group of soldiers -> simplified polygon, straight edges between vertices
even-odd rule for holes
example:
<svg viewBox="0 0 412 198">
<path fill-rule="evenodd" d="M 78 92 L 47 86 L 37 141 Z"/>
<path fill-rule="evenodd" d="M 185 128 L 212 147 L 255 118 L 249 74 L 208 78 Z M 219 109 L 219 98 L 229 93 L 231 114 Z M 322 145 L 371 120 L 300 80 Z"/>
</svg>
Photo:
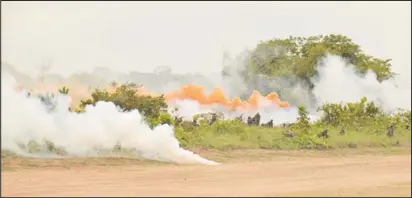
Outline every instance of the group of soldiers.
<svg viewBox="0 0 412 198">
<path fill-rule="evenodd" d="M 211 125 L 217 121 L 217 120 L 221 120 L 225 118 L 224 117 L 222 113 L 218 113 L 214 112 L 213 113 L 209 113 L 201 114 L 195 116 L 192 123 L 196 126 L 200 125 L 201 120 L 202 121 L 208 121 L 208 124 Z M 272 127 L 274 126 L 272 118 L 271 120 L 270 120 L 266 123 L 260 124 L 261 115 L 258 113 L 252 117 L 248 116 L 247 121 L 246 123 L 250 126 L 257 126 Z M 182 117 L 175 116 L 175 122 L 178 123 L 184 122 Z M 243 115 L 241 115 L 235 118 L 236 119 L 240 121 L 243 122 Z"/>
<path fill-rule="evenodd" d="M 192 122 L 187 124 L 195 126 L 199 126 L 202 120 L 208 122 L 209 125 L 211 125 L 218 120 L 222 120 L 224 117 L 222 113 L 207 113 L 205 114 L 201 114 L 194 118 Z M 272 119 L 265 123 L 260 124 L 261 115 L 258 113 L 253 116 L 248 116 L 246 122 L 247 125 L 252 126 L 258 126 L 267 127 L 269 128 L 274 126 L 273 119 Z M 328 129 L 324 129 L 317 134 L 317 137 L 326 139 L 330 137 Z M 387 132 L 386 135 L 391 138 L 394 134 L 395 125 L 391 125 L 387 128 Z M 295 137 L 295 134 L 289 129 L 284 132 L 283 135 L 291 138 Z M 182 123 L 184 122 L 182 118 L 180 117 L 175 117 L 175 121 L 177 124 Z M 346 131 L 344 127 L 343 126 L 339 134 L 340 135 L 345 135 Z M 283 128 L 290 128 L 288 127 L 292 124 L 287 124 L 285 123 L 280 126 Z M 236 119 L 240 121 L 243 122 L 243 115 L 241 115 L 235 118 Z"/>
</svg>

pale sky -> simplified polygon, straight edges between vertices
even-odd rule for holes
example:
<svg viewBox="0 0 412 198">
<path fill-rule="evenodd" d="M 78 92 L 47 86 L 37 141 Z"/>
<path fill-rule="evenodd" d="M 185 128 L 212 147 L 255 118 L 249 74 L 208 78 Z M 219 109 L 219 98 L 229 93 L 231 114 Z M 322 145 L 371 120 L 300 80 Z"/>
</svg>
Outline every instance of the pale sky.
<svg viewBox="0 0 412 198">
<path fill-rule="evenodd" d="M 6 61 L 25 73 L 36 74 L 43 62 L 50 61 L 53 73 L 58 73 L 66 76 L 74 72 L 89 71 L 95 67 L 102 66 L 125 72 L 134 71 L 150 72 L 157 66 L 170 66 L 175 73 L 185 73 L 190 72 L 211 73 L 221 70 L 223 51 L 236 52 L 255 45 L 260 40 L 266 40 L 274 37 L 305 36 L 320 34 L 341 33 L 353 38 L 369 54 L 384 58 L 392 58 L 395 71 L 402 72 L 410 72 L 411 62 L 411 9 L 410 2 L 242 2 L 140 2 L 136 1 L 124 2 L 106 2 L 102 1 L 86 2 L 69 1 L 65 2 L 17 2 L 1 2 L 1 49 L 2 61 Z"/>
</svg>

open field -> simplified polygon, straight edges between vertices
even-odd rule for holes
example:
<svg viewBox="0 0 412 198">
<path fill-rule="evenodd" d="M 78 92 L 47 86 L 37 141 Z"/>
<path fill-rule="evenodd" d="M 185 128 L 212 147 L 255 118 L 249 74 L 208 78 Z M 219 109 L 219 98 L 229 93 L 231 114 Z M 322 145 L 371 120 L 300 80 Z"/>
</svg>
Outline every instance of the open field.
<svg viewBox="0 0 412 198">
<path fill-rule="evenodd" d="M 343 5 L 276 2 L 266 4 L 242 3 L 166 5 L 133 2 L 100 4 L 89 3 L 75 5 L 41 2 L 25 4 L 2 3 L 4 30 L 1 65 L 1 158 L 2 196 L 32 197 L 101 196 L 117 197 L 152 196 L 174 197 L 299 196 L 362 196 L 411 197 L 411 149 L 412 137 L 410 37 L 410 7 L 405 5 Z"/>
<path fill-rule="evenodd" d="M 2 160 L 2 196 L 308 196 L 411 196 L 411 158 L 410 149 L 361 150 L 353 149 L 326 151 L 284 151 L 262 150 L 240 150 L 228 151 L 198 150 L 194 150 L 205 157 L 223 163 L 216 166 L 194 165 L 178 165 L 132 159 L 118 158 L 34 159 L 26 159 L 18 157 L 4 156 Z"/>
</svg>

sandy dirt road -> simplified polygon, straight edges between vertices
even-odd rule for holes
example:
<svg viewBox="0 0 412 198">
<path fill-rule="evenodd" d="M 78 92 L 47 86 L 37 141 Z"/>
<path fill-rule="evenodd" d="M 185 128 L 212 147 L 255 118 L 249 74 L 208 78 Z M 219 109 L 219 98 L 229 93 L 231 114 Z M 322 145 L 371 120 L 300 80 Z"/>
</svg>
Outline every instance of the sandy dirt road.
<svg viewBox="0 0 412 198">
<path fill-rule="evenodd" d="M 411 158 L 410 154 L 353 156 L 339 157 L 281 157 L 269 160 L 249 162 L 229 162 L 216 166 L 194 165 L 168 165 L 146 166 L 133 165 L 117 166 L 97 166 L 89 165 L 69 169 L 59 168 L 44 168 L 2 172 L 2 196 L 407 196 L 411 197 Z"/>
</svg>

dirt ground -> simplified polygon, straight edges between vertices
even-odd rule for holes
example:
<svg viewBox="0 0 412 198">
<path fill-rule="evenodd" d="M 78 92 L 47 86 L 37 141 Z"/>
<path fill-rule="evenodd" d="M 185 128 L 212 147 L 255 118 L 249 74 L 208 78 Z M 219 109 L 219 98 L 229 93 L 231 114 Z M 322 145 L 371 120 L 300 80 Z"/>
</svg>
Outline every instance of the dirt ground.
<svg viewBox="0 0 412 198">
<path fill-rule="evenodd" d="M 32 159 L 9 158 L 2 159 L 2 196 L 389 196 L 411 196 L 411 156 L 410 150 L 406 152 L 386 154 L 378 153 L 354 154 L 345 154 L 306 152 L 239 151 L 235 152 L 199 152 L 211 159 L 217 160 L 224 163 L 216 166 L 198 165 L 179 165 L 160 163 L 147 163 L 140 160 L 122 159 Z"/>
</svg>

